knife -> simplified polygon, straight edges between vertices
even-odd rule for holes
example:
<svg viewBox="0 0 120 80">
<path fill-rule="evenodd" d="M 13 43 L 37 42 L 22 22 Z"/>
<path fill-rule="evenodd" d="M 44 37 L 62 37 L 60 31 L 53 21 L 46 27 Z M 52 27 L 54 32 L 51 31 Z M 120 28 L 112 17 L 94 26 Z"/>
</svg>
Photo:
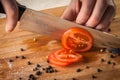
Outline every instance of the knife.
<svg viewBox="0 0 120 80">
<path fill-rule="evenodd" d="M 91 28 L 89 28 L 85 26 L 81 25 L 65 20 L 58 17 L 53 16 L 37 11 L 27 8 L 24 6 L 20 6 L 22 5 L 18 4 L 19 14 L 20 26 L 19 26 L 20 28 L 25 30 L 30 31 L 41 34 L 42 35 L 46 35 L 52 37 L 56 39 L 61 39 L 62 34 L 67 30 L 72 27 L 77 27 L 85 29 L 91 33 L 94 39 L 94 46 L 104 48 L 120 48 L 120 38 L 108 33 L 99 31 Z"/>
</svg>

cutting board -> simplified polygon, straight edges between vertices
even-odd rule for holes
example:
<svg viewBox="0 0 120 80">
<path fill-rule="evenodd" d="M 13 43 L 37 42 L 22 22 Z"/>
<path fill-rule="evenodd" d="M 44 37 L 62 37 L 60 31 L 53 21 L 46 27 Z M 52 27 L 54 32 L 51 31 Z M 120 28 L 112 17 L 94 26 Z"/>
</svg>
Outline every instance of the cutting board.
<svg viewBox="0 0 120 80">
<path fill-rule="evenodd" d="M 62 48 L 61 42 L 59 40 L 55 40 L 50 37 L 46 36 L 42 36 L 42 35 L 26 31 L 19 29 L 19 21 L 17 26 L 15 29 L 12 33 L 5 33 L 4 29 L 5 23 L 5 19 L 0 19 L 0 80 L 28 80 L 31 74 L 33 74 L 37 80 L 91 80 L 95 79 L 100 80 L 120 80 L 120 56 L 112 54 L 106 51 L 104 52 L 102 51 L 98 48 L 93 47 L 89 52 L 83 53 L 79 53 L 82 54 L 84 57 L 84 59 L 76 63 L 71 64 L 70 66 L 62 67 L 57 66 L 49 64 L 47 60 L 47 56 L 57 50 Z M 110 27 L 111 30 L 110 34 L 113 34 L 117 36 L 120 36 L 120 2 L 119 0 L 115 0 L 115 2 L 117 6 L 117 14 L 114 19 Z M 61 13 L 62 14 L 66 7 L 59 7 L 57 8 L 56 8 L 44 10 L 42 12 L 52 15 L 60 17 Z M 52 68 L 55 71 L 50 73 L 43 69 L 48 69 L 46 68 L 50 66 L 52 66 Z M 39 71 L 41 72 L 40 76 L 38 72 L 37 74 L 35 73 Z M 41 66 L 40 68 L 38 65 L 38 64 Z M 37 69 L 36 67 L 37 65 Z"/>
</svg>

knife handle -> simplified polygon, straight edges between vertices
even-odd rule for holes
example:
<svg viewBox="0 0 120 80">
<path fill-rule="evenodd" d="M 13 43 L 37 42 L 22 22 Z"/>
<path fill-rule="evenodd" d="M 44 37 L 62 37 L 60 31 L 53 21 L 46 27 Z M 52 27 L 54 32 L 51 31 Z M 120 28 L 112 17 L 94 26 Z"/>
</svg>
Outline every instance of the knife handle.
<svg viewBox="0 0 120 80">
<path fill-rule="evenodd" d="M 25 10 L 26 10 L 26 6 L 22 5 L 17 2 L 18 10 L 19 14 L 18 12 L 19 16 L 18 14 L 18 19 L 19 21 L 21 17 Z M 3 6 L 2 5 L 0 1 L 0 13 L 5 13 Z"/>
</svg>

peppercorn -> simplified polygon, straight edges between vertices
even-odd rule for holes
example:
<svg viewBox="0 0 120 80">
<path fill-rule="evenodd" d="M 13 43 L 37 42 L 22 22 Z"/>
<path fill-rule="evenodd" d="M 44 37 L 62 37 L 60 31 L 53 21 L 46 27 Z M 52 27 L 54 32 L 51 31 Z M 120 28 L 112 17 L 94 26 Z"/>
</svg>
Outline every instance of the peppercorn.
<svg viewBox="0 0 120 80">
<path fill-rule="evenodd" d="M 16 59 L 20 57 L 18 56 L 15 57 Z"/>
<path fill-rule="evenodd" d="M 111 64 L 111 61 L 108 61 L 107 64 Z"/>
<path fill-rule="evenodd" d="M 92 77 L 93 79 L 98 78 L 94 75 L 92 75 Z"/>
<path fill-rule="evenodd" d="M 38 75 L 38 76 L 42 74 L 42 72 L 38 71 L 37 70 L 36 75 Z"/>
<path fill-rule="evenodd" d="M 87 69 L 91 68 L 89 67 L 91 66 L 86 66 Z"/>
<path fill-rule="evenodd" d="M 72 78 L 72 80 L 76 80 L 76 78 Z"/>
<path fill-rule="evenodd" d="M 20 80 L 22 80 L 21 76 L 19 79 Z"/>
<path fill-rule="evenodd" d="M 76 72 L 81 72 L 82 70 L 81 69 L 77 69 Z"/>
<path fill-rule="evenodd" d="M 20 48 L 21 51 L 26 51 L 22 48 Z"/>
<path fill-rule="evenodd" d="M 26 59 L 26 57 L 25 56 L 21 56 L 22 59 Z"/>
<path fill-rule="evenodd" d="M 35 76 L 32 74 L 29 75 L 29 80 L 36 80 Z"/>
<path fill-rule="evenodd" d="M 102 72 L 102 70 L 101 69 L 97 69 L 97 72 Z"/>
<path fill-rule="evenodd" d="M 36 67 L 41 67 L 38 63 Z"/>
<path fill-rule="evenodd" d="M 11 59 L 9 59 L 9 62 L 13 62 L 13 60 Z"/>
<path fill-rule="evenodd" d="M 110 55 L 110 58 L 115 58 L 115 56 L 114 55 Z"/>
<path fill-rule="evenodd" d="M 101 59 L 101 62 L 105 62 L 105 60 L 103 59 Z"/>
<path fill-rule="evenodd" d="M 33 64 L 29 61 L 26 63 L 29 65 Z"/>
</svg>

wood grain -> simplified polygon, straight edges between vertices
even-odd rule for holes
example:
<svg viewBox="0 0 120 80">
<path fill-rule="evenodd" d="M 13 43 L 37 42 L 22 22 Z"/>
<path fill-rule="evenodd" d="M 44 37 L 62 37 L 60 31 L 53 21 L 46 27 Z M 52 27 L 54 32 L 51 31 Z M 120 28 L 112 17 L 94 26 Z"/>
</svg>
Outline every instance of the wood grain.
<svg viewBox="0 0 120 80">
<path fill-rule="evenodd" d="M 47 55 L 62 47 L 60 41 L 56 40 L 53 40 L 52 38 L 45 36 L 41 36 L 41 35 L 19 29 L 19 22 L 15 30 L 11 33 L 5 33 L 4 29 L 5 23 L 5 19 L 0 19 L 0 80 L 19 80 L 20 76 L 22 79 L 23 80 L 28 80 L 30 74 L 33 74 L 39 80 L 54 80 L 55 77 L 58 80 L 73 80 L 70 78 L 75 78 L 78 80 L 93 80 L 92 76 L 94 75 L 96 76 L 96 80 L 120 80 L 120 56 L 118 56 L 114 58 L 110 58 L 110 56 L 111 54 L 107 52 L 100 52 L 99 49 L 95 48 L 94 48 L 88 52 L 84 53 L 80 53 L 84 55 L 84 59 L 67 67 L 60 67 L 52 65 L 54 68 L 58 70 L 58 72 L 54 73 L 45 73 L 42 69 L 42 75 L 39 76 L 35 75 L 36 71 L 33 71 L 33 68 L 35 68 L 37 64 L 43 65 L 42 66 L 42 68 L 51 65 L 46 62 L 47 58 L 46 59 Z M 116 34 L 114 35 L 120 36 L 120 27 L 117 26 L 120 26 L 120 2 L 119 0 L 115 0 L 117 7 L 117 14 L 115 18 L 110 27 L 111 29 L 111 34 Z M 56 16 L 60 16 L 64 10 L 65 8 L 66 7 L 61 7 L 59 8 L 50 9 L 46 10 L 42 11 L 42 12 L 50 14 Z M 78 73 L 76 70 L 76 69 L 80 68 L 82 71 Z M 29 60 L 32 64 L 30 65 L 26 64 Z M 97 70 L 98 68 L 102 70 L 102 72 L 97 72 Z M 22 55 L 26 57 L 26 59 L 21 59 Z M 105 62 L 101 62 L 101 59 L 105 59 Z M 23 47 L 24 51 L 19 50 Z M 13 62 L 9 62 L 10 59 L 14 61 Z M 87 68 L 86 70 L 86 66 L 88 66 L 91 68 Z M 111 64 L 108 64 L 109 61 L 111 61 Z M 113 61 L 116 65 L 113 66 Z M 19 58 L 16 58 L 16 56 L 19 56 Z"/>
</svg>

